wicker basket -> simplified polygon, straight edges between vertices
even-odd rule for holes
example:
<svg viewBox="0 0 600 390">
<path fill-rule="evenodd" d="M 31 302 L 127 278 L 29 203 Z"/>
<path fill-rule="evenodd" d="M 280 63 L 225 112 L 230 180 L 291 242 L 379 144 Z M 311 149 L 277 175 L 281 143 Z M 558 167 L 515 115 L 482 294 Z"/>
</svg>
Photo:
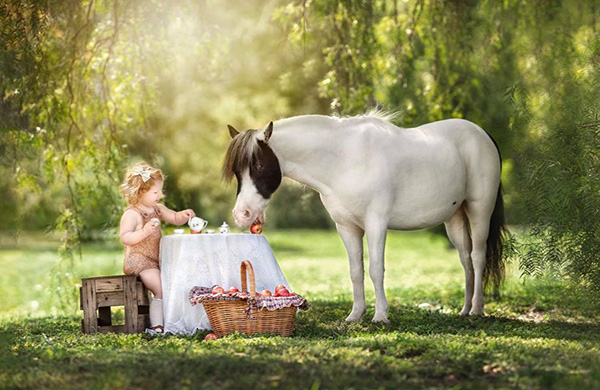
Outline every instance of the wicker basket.
<svg viewBox="0 0 600 390">
<path fill-rule="evenodd" d="M 256 297 L 255 276 L 253 268 L 249 261 L 243 261 L 241 264 L 241 286 L 243 291 L 249 291 L 250 296 L 249 300 L 245 299 L 229 300 L 208 300 L 203 302 L 204 308 L 208 316 L 213 331 L 220 337 L 233 332 L 248 334 L 270 333 L 285 336 L 289 336 L 293 330 L 297 308 L 293 306 L 279 309 L 271 311 L 266 309 L 258 310 L 255 306 L 250 316 L 248 312 L 249 305 L 253 305 Z M 250 284 L 248 287 L 246 273 L 247 271 Z"/>
</svg>

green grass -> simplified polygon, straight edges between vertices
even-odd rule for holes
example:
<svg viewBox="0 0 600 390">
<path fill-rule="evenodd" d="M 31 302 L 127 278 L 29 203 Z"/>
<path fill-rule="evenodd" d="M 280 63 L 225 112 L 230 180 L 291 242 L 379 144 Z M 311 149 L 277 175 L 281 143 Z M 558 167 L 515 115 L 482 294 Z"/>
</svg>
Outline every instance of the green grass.
<svg viewBox="0 0 600 390">
<path fill-rule="evenodd" d="M 26 249 L 5 239 L 0 250 L 0 297 L 0 388 L 163 389 L 177 388 L 262 389 L 337 389 L 460 388 L 585 389 L 600 388 L 600 313 L 576 296 L 566 294 L 560 283 L 550 280 L 519 281 L 513 269 L 500 300 L 487 300 L 487 318 L 462 318 L 458 314 L 463 302 L 463 273 L 456 252 L 447 248 L 446 239 L 423 232 L 390 233 L 387 246 L 386 289 L 390 306 L 390 325 L 371 325 L 374 299 L 372 285 L 367 275 L 365 279 L 369 311 L 361 323 L 348 324 L 343 320 L 350 311 L 352 296 L 347 262 L 341 241 L 335 232 L 301 231 L 265 232 L 292 289 L 307 297 L 313 306 L 308 311 L 299 313 L 292 337 L 265 336 L 251 338 L 239 335 L 231 335 L 210 343 L 202 342 L 206 332 L 191 336 L 149 337 L 145 335 L 81 335 L 77 301 L 65 308 L 58 304 L 51 275 L 58 263 L 54 242 L 44 242 L 43 237 L 24 239 Z M 122 248 L 102 246 L 84 246 L 83 261 L 76 260 L 71 271 L 73 281 L 87 276 L 121 273 Z M 418 308 L 423 302 L 430 305 L 428 310 Z"/>
</svg>

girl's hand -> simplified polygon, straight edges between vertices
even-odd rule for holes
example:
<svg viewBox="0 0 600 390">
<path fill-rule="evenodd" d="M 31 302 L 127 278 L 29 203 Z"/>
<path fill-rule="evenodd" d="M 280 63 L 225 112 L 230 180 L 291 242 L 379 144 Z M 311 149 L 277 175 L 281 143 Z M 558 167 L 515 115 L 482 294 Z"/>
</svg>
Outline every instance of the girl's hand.
<svg viewBox="0 0 600 390">
<path fill-rule="evenodd" d="M 160 229 L 160 223 L 156 223 L 155 221 L 151 220 L 145 224 L 142 229 L 147 236 L 154 232 L 155 230 Z"/>
<path fill-rule="evenodd" d="M 190 218 L 195 217 L 196 214 L 195 213 L 192 209 L 187 209 L 179 212 L 184 218 L 184 221 L 188 221 Z"/>
</svg>

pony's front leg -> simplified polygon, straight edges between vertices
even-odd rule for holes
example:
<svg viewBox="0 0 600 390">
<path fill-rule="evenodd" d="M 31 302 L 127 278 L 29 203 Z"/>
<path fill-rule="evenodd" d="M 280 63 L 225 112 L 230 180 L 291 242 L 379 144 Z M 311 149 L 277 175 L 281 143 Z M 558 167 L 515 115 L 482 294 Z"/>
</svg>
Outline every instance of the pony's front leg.
<svg viewBox="0 0 600 390">
<path fill-rule="evenodd" d="M 378 218 L 374 218 L 366 223 L 367 240 L 369 253 L 369 271 L 371 279 L 374 285 L 376 298 L 375 314 L 371 322 L 380 322 L 389 323 L 387 318 L 388 304 L 385 294 L 384 285 L 384 274 L 385 268 L 384 261 L 386 234 L 387 236 L 387 222 Z"/>
<path fill-rule="evenodd" d="M 366 310 L 364 287 L 364 274 L 363 251 L 363 240 L 364 232 L 361 228 L 347 227 L 336 223 L 336 227 L 346 248 L 349 260 L 351 279 L 353 287 L 353 304 L 352 311 L 345 321 L 360 321 Z"/>
</svg>

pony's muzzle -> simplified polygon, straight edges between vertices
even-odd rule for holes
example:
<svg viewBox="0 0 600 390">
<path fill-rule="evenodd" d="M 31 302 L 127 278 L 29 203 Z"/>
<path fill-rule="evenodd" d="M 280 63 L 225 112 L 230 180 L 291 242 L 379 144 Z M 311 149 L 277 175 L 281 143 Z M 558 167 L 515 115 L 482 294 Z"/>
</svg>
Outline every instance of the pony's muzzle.
<svg viewBox="0 0 600 390">
<path fill-rule="evenodd" d="M 264 221 L 264 213 L 259 211 L 260 212 L 253 212 L 248 209 L 244 209 L 239 212 L 235 208 L 232 212 L 235 222 L 239 227 L 244 228 L 249 226 L 253 223 L 257 221 L 262 224 Z"/>
</svg>

